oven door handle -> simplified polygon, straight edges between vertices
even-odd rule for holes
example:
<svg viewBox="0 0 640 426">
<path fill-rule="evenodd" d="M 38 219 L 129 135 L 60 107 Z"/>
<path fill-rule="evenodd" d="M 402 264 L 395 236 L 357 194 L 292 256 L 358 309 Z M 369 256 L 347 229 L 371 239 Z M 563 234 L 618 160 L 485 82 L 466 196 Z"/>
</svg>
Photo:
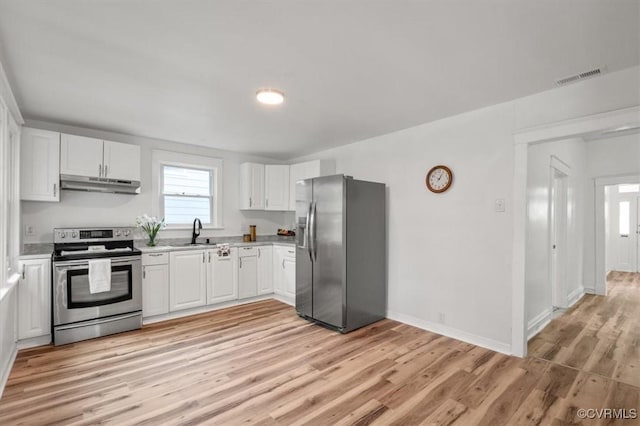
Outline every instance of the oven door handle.
<svg viewBox="0 0 640 426">
<path fill-rule="evenodd" d="M 84 267 L 88 267 L 89 260 L 85 259 L 80 259 L 76 260 L 58 262 L 54 262 L 54 267 L 58 268 L 63 267 L 69 267 L 69 269 L 80 269 L 78 268 L 73 268 L 76 266 Z M 124 264 L 142 260 L 140 256 L 135 257 L 126 257 L 112 258 L 111 261 L 112 265 L 115 264 Z"/>
<path fill-rule="evenodd" d="M 129 314 L 123 315 L 119 315 L 114 317 L 103 319 L 98 319 L 90 321 L 82 321 L 81 323 L 77 323 L 68 325 L 60 326 L 54 326 L 57 331 L 61 330 L 65 330 L 83 327 L 87 326 L 96 325 L 117 321 L 134 317 L 141 316 L 141 312 L 136 312 Z"/>
</svg>

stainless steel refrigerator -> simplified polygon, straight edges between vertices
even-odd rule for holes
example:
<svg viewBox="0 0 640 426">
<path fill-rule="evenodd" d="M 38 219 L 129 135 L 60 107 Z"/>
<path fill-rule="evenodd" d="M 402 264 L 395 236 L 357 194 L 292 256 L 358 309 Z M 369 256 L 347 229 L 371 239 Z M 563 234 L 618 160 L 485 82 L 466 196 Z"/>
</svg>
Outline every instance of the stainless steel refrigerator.
<svg viewBox="0 0 640 426">
<path fill-rule="evenodd" d="M 334 175 L 298 181 L 296 185 L 296 310 L 300 316 L 345 333 L 377 321 L 386 316 L 386 249 L 385 184 L 357 180 L 343 175 Z"/>
</svg>

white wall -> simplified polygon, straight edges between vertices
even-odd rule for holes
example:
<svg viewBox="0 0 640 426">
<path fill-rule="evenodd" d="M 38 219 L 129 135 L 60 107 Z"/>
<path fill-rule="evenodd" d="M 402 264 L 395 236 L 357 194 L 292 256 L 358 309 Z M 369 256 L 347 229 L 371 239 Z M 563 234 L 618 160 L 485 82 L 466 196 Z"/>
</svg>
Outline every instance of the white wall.
<svg viewBox="0 0 640 426">
<path fill-rule="evenodd" d="M 623 175 L 640 175 L 640 133 L 590 141 L 586 142 L 587 152 L 587 182 L 585 224 L 584 284 L 586 291 L 595 292 L 595 196 L 595 178 Z"/>
<path fill-rule="evenodd" d="M 549 250 L 550 246 L 550 222 L 549 213 L 551 174 L 551 156 L 555 156 L 570 167 L 570 173 L 567 179 L 567 234 L 565 274 L 565 297 L 583 286 L 583 237 L 585 205 L 586 159 L 586 147 L 581 138 L 531 145 L 528 152 L 527 197 L 528 201 L 526 245 L 526 275 L 525 282 L 526 318 L 527 324 L 544 313 L 550 313 L 552 302 L 552 290 L 550 280 Z"/>
<path fill-rule="evenodd" d="M 220 158 L 224 159 L 223 188 L 223 216 L 224 230 L 203 230 L 200 236 L 207 237 L 238 235 L 248 232 L 249 224 L 256 224 L 258 233 L 275 235 L 277 228 L 292 225 L 285 220 L 285 214 L 281 212 L 239 211 L 239 164 L 246 161 L 273 163 L 274 160 L 225 151 L 167 141 L 131 136 L 42 122 L 28 121 L 26 126 L 75 134 L 140 145 L 141 149 L 141 193 L 137 195 L 111 194 L 71 191 L 61 191 L 60 203 L 22 201 L 22 225 L 23 243 L 52 242 L 52 229 L 56 227 L 89 226 L 134 226 L 136 216 L 152 212 L 151 189 L 152 176 L 151 167 L 151 151 L 157 149 Z M 161 231 L 160 238 L 187 237 L 191 236 L 191 229 Z M 35 226 L 36 236 L 24 236 L 25 225 Z"/>
<path fill-rule="evenodd" d="M 300 161 L 319 158 L 330 158 L 336 161 L 336 171 L 362 179 L 384 182 L 388 187 L 388 308 L 390 316 L 439 332 L 496 349 L 509 350 L 511 338 L 511 274 L 513 221 L 511 216 L 514 158 L 513 133 L 522 128 L 640 104 L 638 67 L 572 85 L 467 113 L 296 159 Z M 440 195 L 431 194 L 425 189 L 424 180 L 428 168 L 441 162 L 453 168 L 454 184 L 448 192 Z M 506 200 L 506 213 L 494 213 L 494 202 L 498 197 Z M 445 315 L 444 325 L 437 322 L 441 313 Z M 576 254 L 572 261 L 579 265 L 581 256 Z"/>
</svg>

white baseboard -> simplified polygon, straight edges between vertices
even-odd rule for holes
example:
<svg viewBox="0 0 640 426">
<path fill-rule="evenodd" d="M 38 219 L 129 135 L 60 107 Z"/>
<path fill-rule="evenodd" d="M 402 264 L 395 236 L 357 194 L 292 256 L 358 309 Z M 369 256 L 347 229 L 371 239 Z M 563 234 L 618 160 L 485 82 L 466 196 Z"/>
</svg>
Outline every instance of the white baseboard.
<svg viewBox="0 0 640 426">
<path fill-rule="evenodd" d="M 587 294 L 595 295 L 596 293 L 595 288 L 589 287 L 584 287 L 584 293 Z"/>
<path fill-rule="evenodd" d="M 419 328 L 445 336 L 489 349 L 498 352 L 511 355 L 511 345 L 503 342 L 498 341 L 454 328 L 441 324 L 428 321 L 408 315 L 391 311 L 387 311 L 387 318 L 397 321 Z"/>
<path fill-rule="evenodd" d="M 18 350 L 51 344 L 52 340 L 51 336 L 50 334 L 43 336 L 41 336 L 17 341 L 17 346 Z"/>
<path fill-rule="evenodd" d="M 552 309 L 548 308 L 543 311 L 533 318 L 527 323 L 527 340 L 531 339 L 550 323 L 552 315 Z"/>
<path fill-rule="evenodd" d="M 569 293 L 568 298 L 568 306 L 569 308 L 576 304 L 584 295 L 586 290 L 586 289 L 582 286 Z"/>
<path fill-rule="evenodd" d="M 220 303 L 213 305 L 208 305 L 195 308 L 182 310 L 154 316 L 143 318 L 143 325 L 179 318 L 202 313 L 214 311 L 222 309 L 246 304 L 271 299 L 279 299 L 275 294 L 267 294 L 249 298 Z"/>
<path fill-rule="evenodd" d="M 279 293 L 274 293 L 276 294 L 271 295 L 271 298 L 295 307 L 295 298 L 290 297 Z"/>
<path fill-rule="evenodd" d="M 0 372 L 0 398 L 1 398 L 7 382 L 18 352 L 17 345 L 14 346 L 12 353 L 8 361 L 5 365 L 5 370 Z"/>
</svg>

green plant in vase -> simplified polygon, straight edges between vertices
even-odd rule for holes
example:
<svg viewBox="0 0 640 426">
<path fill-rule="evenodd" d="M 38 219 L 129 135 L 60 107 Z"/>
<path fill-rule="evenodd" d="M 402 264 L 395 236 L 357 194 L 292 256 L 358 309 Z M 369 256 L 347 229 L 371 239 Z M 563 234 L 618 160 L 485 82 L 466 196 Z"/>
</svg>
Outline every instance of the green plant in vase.
<svg viewBox="0 0 640 426">
<path fill-rule="evenodd" d="M 136 217 L 136 223 L 137 227 L 142 229 L 147 235 L 149 239 L 146 245 L 152 247 L 156 245 L 156 238 L 159 231 L 166 228 L 166 224 L 164 218 L 160 220 L 156 217 L 151 217 L 146 214 Z"/>
</svg>

